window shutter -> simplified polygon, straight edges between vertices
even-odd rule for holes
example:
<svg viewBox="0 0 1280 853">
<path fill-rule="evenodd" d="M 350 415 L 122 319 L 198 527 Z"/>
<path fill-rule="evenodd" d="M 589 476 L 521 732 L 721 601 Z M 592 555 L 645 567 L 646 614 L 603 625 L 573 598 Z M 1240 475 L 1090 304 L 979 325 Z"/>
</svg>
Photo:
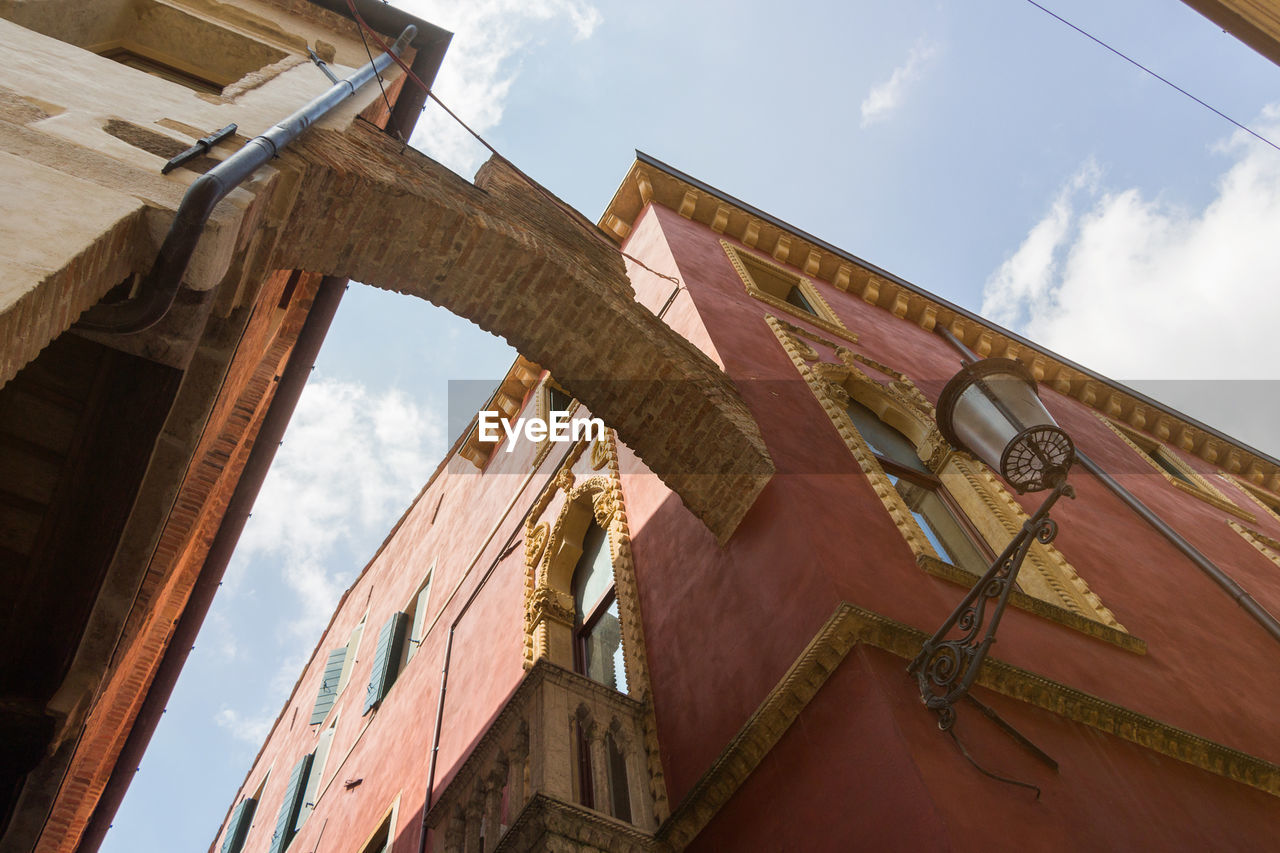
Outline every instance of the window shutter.
<svg viewBox="0 0 1280 853">
<path fill-rule="evenodd" d="M 302 798 L 303 788 L 308 778 L 313 755 L 307 753 L 293 768 L 286 788 L 285 795 L 278 817 L 275 832 L 272 838 L 268 853 L 283 853 L 294 835 L 294 828 Z"/>
<path fill-rule="evenodd" d="M 398 672 L 400 655 L 404 642 L 404 638 L 408 617 L 401 611 L 393 614 L 380 631 L 370 680 L 368 684 L 363 713 L 366 714 L 382 700 L 393 683 Z"/>
<path fill-rule="evenodd" d="M 234 809 L 228 822 L 225 838 L 220 853 L 239 853 L 243 848 L 253 817 L 258 800 L 251 798 L 245 798 Z"/>
<path fill-rule="evenodd" d="M 306 782 L 304 786 L 297 818 L 293 826 L 295 832 L 301 829 L 314 809 L 320 793 L 320 784 L 335 733 L 336 721 L 319 736 L 316 749 L 312 752 L 312 759 Z"/>
<path fill-rule="evenodd" d="M 344 646 L 329 653 L 325 667 L 310 721 L 312 725 L 322 723 L 327 716 L 336 699 L 348 647 Z"/>
<path fill-rule="evenodd" d="M 417 597 L 414 607 L 414 616 L 406 654 L 406 660 L 411 659 L 424 639 L 426 625 L 427 609 L 429 605 L 434 564 L 433 569 L 428 575 L 426 582 Z"/>
</svg>

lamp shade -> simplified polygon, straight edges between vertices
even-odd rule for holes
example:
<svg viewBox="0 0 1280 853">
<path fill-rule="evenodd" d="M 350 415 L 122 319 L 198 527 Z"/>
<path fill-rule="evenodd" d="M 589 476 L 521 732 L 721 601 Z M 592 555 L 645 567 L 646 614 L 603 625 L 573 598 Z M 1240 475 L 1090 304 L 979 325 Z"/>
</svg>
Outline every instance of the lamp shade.
<svg viewBox="0 0 1280 853">
<path fill-rule="evenodd" d="M 943 435 L 952 445 L 968 451 L 996 470 L 1019 492 L 1036 491 L 1056 486 L 1065 476 L 1074 458 L 1074 447 L 1069 437 L 1056 423 L 1038 396 L 1035 381 L 1025 366 L 1015 360 L 996 358 L 978 361 L 964 366 L 944 387 L 937 408 L 938 426 Z"/>
</svg>

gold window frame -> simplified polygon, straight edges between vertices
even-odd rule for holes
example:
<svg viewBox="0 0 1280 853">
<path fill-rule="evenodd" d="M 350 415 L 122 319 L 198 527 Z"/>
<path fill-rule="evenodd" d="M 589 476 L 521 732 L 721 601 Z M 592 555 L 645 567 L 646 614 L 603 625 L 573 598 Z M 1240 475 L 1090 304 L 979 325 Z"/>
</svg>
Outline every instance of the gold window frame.
<svg viewBox="0 0 1280 853">
<path fill-rule="evenodd" d="M 850 399 L 856 400 L 913 442 L 922 461 L 941 481 L 972 526 L 995 554 L 1001 553 L 1029 516 L 984 464 L 951 448 L 937 428 L 934 407 L 907 376 L 885 365 L 820 338 L 775 317 L 767 315 L 766 320 L 832 422 L 915 557 L 916 563 L 929 574 L 970 587 L 977 577 L 943 560 L 934 550 L 906 504 L 844 409 Z M 1054 545 L 1034 542 L 1017 581 L 1022 589 L 1011 596 L 1011 604 L 1132 651 L 1145 654 L 1146 644 L 1127 630 Z M 836 349 L 840 364 L 824 362 L 803 337 Z M 861 369 L 865 365 L 890 381 L 877 381 Z"/>
<path fill-rule="evenodd" d="M 754 298 L 772 307 L 795 316 L 845 340 L 856 343 L 857 339 L 825 300 L 813 282 L 804 276 L 787 268 L 733 245 L 722 238 L 720 243 L 747 291 Z M 796 288 L 817 313 L 809 313 L 786 301 L 785 294 L 780 296 L 770 290 L 770 286 L 764 283 L 763 275 L 771 275 Z M 760 277 L 752 273 L 753 268 L 761 272 Z"/>
<path fill-rule="evenodd" d="M 1108 427 L 1168 482 L 1174 487 L 1215 507 L 1250 522 L 1256 522 L 1254 515 L 1239 507 L 1163 443 L 1126 425 L 1117 423 L 1101 414 L 1095 413 L 1099 420 Z M 1150 455 L 1155 454 L 1184 475 L 1190 482 L 1183 481 L 1171 474 Z"/>
</svg>

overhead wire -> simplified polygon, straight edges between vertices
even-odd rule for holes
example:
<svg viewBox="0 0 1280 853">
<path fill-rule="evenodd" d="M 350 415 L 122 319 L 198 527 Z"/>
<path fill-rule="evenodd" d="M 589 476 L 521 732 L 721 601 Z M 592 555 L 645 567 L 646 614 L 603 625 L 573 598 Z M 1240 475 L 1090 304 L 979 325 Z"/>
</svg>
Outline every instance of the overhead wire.
<svg viewBox="0 0 1280 853">
<path fill-rule="evenodd" d="M 390 47 L 382 37 L 366 23 L 356 7 L 354 0 L 345 0 L 364 40 L 365 33 L 406 73 L 406 79 L 416 85 L 452 119 L 489 151 L 492 156 L 500 160 L 533 189 L 550 201 L 581 226 L 584 232 L 627 259 L 654 275 L 672 282 L 682 289 L 684 285 L 679 278 L 657 271 L 637 258 L 623 251 L 606 237 L 577 210 L 563 201 L 522 170 L 459 116 L 423 81 L 412 70 Z"/>
<path fill-rule="evenodd" d="M 378 84 L 384 102 L 387 108 L 389 117 L 393 110 L 392 105 L 387 95 L 381 73 L 375 70 L 375 78 Z M 363 28 L 357 27 L 360 36 L 370 63 L 375 62 Z M 396 133 L 402 143 L 405 141 L 397 128 Z M 389 55 L 395 56 L 395 54 L 391 54 L 388 50 Z"/>
<path fill-rule="evenodd" d="M 1280 146 L 1251 128 L 1231 117 L 1164 77 L 1078 26 L 1033 0 L 1025 0 L 1031 5 L 1126 61 L 1204 107 L 1228 122 L 1280 152 Z"/>
</svg>

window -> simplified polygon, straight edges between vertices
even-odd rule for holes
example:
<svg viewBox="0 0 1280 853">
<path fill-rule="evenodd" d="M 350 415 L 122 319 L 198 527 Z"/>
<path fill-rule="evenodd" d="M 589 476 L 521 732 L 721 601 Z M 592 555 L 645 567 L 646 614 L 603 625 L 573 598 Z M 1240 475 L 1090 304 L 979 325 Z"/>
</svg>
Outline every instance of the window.
<svg viewBox="0 0 1280 853">
<path fill-rule="evenodd" d="M 407 612 L 409 617 L 411 628 L 406 637 L 404 652 L 402 658 L 406 664 L 417 652 L 424 640 L 427 626 L 427 617 L 435 565 L 433 562 L 419 591 L 411 602 Z"/>
<path fill-rule="evenodd" d="M 721 240 L 721 245 L 750 295 L 779 309 L 787 312 L 848 340 L 856 339 L 822 297 L 814 283 L 795 272 Z"/>
<path fill-rule="evenodd" d="M 892 519 L 921 569 L 940 579 L 968 586 L 989 567 L 991 554 L 1003 550 L 1026 521 L 1027 513 L 988 467 L 962 453 L 954 453 L 937 429 L 933 406 L 906 374 L 771 315 L 765 320 L 816 397 Z M 1135 652 L 1145 651 L 1145 643 L 1129 634 L 1055 545 L 1035 542 L 1030 549 L 1011 598 L 1012 604 Z"/>
<path fill-rule="evenodd" d="M 328 655 L 310 721 L 310 725 L 317 725 L 323 723 L 349 679 L 356 657 L 367 614 L 350 634 L 348 643 L 343 647 L 331 650 Z"/>
<path fill-rule="evenodd" d="M 336 730 L 337 718 L 328 727 L 320 736 L 316 748 L 313 753 L 294 828 L 295 832 L 301 828 L 314 810 L 317 801 L 322 792 L 321 782 Z"/>
<path fill-rule="evenodd" d="M 568 412 L 573 401 L 573 397 L 558 386 L 549 380 L 546 385 L 547 391 L 547 406 L 548 412 Z"/>
<path fill-rule="evenodd" d="M 313 758 L 313 754 L 307 754 L 301 758 L 291 771 L 281 808 L 277 818 L 276 827 L 268 849 L 269 853 L 283 853 L 296 833 L 297 822 L 303 799 L 303 793 L 307 783 Z"/>
<path fill-rule="evenodd" d="M 571 412 L 577 404 L 573 397 L 556 383 L 548 374 L 535 395 L 535 413 L 538 418 L 549 423 L 553 412 Z M 550 452 L 553 443 L 548 437 L 542 439 L 533 460 L 533 467 L 538 467 Z"/>
<path fill-rule="evenodd" d="M 196 73 L 185 71 L 163 60 L 142 54 L 128 48 L 118 47 L 100 52 L 100 55 L 126 66 L 187 87 L 195 91 L 216 95 L 221 94 L 222 86 Z"/>
<path fill-rule="evenodd" d="M 228 821 L 224 840 L 220 853 L 241 853 L 259 800 L 255 798 L 244 798 L 234 809 Z"/>
<path fill-rule="evenodd" d="M 1266 557 L 1280 567 L 1280 542 L 1256 530 L 1242 526 L 1233 520 L 1228 519 L 1228 523 L 1242 538 L 1256 549 L 1261 554 Z"/>
<path fill-rule="evenodd" d="M 1099 415 L 1100 420 L 1136 452 L 1171 485 L 1209 504 L 1247 521 L 1255 521 L 1254 516 L 1237 506 L 1224 494 L 1198 473 L 1171 448 L 1152 438 L 1126 425 L 1115 422 Z"/>
<path fill-rule="evenodd" d="M 914 445 L 903 434 L 884 422 L 868 408 L 852 399 L 846 409 L 852 422 L 908 508 L 938 556 L 955 566 L 976 575 L 985 573 L 993 557 L 981 542 L 981 538 L 969 529 L 962 513 L 940 481 L 919 458 Z"/>
<path fill-rule="evenodd" d="M 594 680 L 626 694 L 627 686 L 621 634 L 621 624 L 615 588 L 607 532 L 593 520 L 588 526 L 583 542 L 582 554 L 574 570 L 572 588 L 575 605 L 575 670 Z"/>
<path fill-rule="evenodd" d="M 1280 496 L 1271 493 L 1246 480 L 1235 477 L 1228 474 L 1221 474 L 1223 478 L 1237 486 L 1266 512 L 1274 518 L 1280 521 Z"/>
<path fill-rule="evenodd" d="M 397 809 L 393 807 L 391 811 L 384 817 L 377 829 L 360 849 L 360 853 L 390 853 L 393 837 Z"/>
<path fill-rule="evenodd" d="M 390 689 L 400 671 L 409 617 L 406 612 L 395 612 L 384 624 L 379 633 L 370 679 L 367 688 L 363 714 L 367 714 L 380 703 Z"/>
<path fill-rule="evenodd" d="M 630 795 L 625 756 L 617 743 L 614 732 L 610 729 L 605 736 L 605 749 L 611 804 L 611 815 L 627 822 L 632 822 Z"/>
</svg>

